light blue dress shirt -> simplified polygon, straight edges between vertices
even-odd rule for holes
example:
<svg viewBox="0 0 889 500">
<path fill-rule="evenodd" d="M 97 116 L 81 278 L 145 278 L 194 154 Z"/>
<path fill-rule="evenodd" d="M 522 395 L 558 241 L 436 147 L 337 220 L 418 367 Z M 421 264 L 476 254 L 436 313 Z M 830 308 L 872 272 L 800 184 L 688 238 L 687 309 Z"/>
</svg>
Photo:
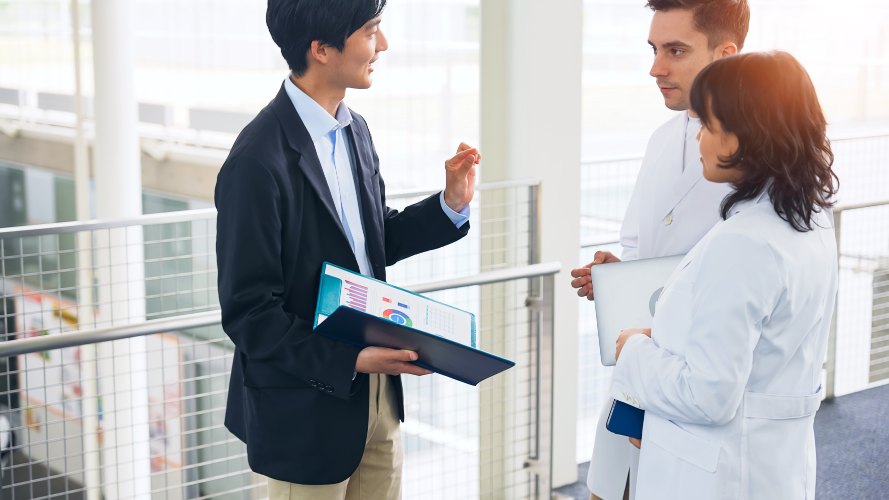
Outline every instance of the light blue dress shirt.
<svg viewBox="0 0 889 500">
<path fill-rule="evenodd" d="M 357 192 L 348 147 L 349 136 L 344 130 L 352 123 L 352 116 L 346 105 L 342 101 L 338 106 L 335 117 L 331 115 L 287 78 L 284 84 L 287 93 L 304 124 L 314 145 L 339 216 L 359 265 L 360 272 L 368 276 L 373 276 L 367 252 Z M 468 221 L 469 215 L 468 204 L 459 214 L 445 204 L 443 190 L 438 196 L 442 209 L 456 227 L 460 227 Z"/>
</svg>

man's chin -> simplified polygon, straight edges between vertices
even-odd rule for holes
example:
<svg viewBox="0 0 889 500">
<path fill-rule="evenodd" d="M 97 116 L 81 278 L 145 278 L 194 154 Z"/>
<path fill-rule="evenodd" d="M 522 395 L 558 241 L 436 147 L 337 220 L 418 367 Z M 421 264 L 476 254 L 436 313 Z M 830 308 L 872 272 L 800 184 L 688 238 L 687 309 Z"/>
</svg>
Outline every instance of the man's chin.
<svg viewBox="0 0 889 500">
<path fill-rule="evenodd" d="M 372 85 L 372 80 L 368 80 L 361 82 L 357 82 L 354 84 L 350 86 L 350 88 L 355 89 L 362 90 L 369 89 Z"/>
<path fill-rule="evenodd" d="M 688 108 L 688 104 L 685 102 L 679 102 L 671 100 L 665 100 L 665 106 L 669 109 L 673 111 L 686 111 Z"/>
</svg>

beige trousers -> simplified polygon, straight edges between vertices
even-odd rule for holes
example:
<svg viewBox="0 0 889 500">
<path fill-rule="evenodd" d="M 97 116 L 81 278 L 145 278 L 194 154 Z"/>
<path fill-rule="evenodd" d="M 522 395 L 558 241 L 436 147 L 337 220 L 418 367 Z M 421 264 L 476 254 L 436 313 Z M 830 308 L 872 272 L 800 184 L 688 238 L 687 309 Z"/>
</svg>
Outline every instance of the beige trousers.
<svg viewBox="0 0 889 500">
<path fill-rule="evenodd" d="M 369 374 L 370 388 L 368 430 L 365 450 L 358 468 L 350 477 L 340 483 L 328 485 L 300 485 L 268 478 L 269 500 L 399 500 L 401 496 L 403 450 L 396 407 L 396 396 L 387 376 L 379 374 Z"/>
</svg>

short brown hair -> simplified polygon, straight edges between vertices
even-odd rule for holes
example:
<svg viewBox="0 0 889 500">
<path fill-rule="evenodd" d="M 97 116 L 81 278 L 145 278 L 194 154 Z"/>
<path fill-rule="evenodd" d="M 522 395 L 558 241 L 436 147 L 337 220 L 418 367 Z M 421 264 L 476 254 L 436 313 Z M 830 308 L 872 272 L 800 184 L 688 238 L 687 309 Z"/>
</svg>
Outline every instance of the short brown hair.
<svg viewBox="0 0 889 500">
<path fill-rule="evenodd" d="M 646 6 L 654 11 L 667 11 L 677 9 L 687 9 L 693 11 L 695 24 L 697 30 L 707 35 L 709 44 L 711 49 L 727 41 L 734 42 L 740 51 L 743 47 L 749 28 L 750 12 L 747 0 L 648 0 Z"/>
</svg>

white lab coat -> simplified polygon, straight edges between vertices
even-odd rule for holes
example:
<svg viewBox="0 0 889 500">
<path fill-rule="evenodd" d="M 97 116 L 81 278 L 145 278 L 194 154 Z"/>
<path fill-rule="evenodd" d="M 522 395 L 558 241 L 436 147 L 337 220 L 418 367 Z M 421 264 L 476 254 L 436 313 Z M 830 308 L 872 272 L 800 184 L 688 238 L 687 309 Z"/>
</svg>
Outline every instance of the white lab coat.
<svg viewBox="0 0 889 500">
<path fill-rule="evenodd" d="M 620 239 L 623 260 L 628 260 L 685 254 L 720 220 L 719 209 L 722 199 L 731 192 L 731 185 L 710 182 L 703 178 L 698 141 L 694 138 L 699 129 L 694 123 L 689 124 L 688 112 L 682 112 L 658 128 L 650 138 L 633 193 L 622 225 Z M 597 429 L 593 453 L 586 484 L 594 494 L 606 500 L 621 500 L 631 470 L 634 477 L 638 452 L 627 440 L 625 436 L 616 435 L 604 428 L 611 402 L 611 397 L 603 405 Z M 688 157 L 684 171 L 682 167 L 684 155 Z M 632 499 L 634 479 L 630 482 Z M 694 159 L 694 167 L 687 165 Z"/>
<path fill-rule="evenodd" d="M 821 402 L 821 372 L 837 289 L 836 243 L 829 214 L 820 212 L 816 220 L 820 227 L 808 232 L 798 232 L 778 216 L 766 194 L 738 206 L 729 219 L 716 225 L 687 255 L 665 285 L 654 317 L 651 338 L 639 334 L 626 341 L 613 374 L 612 395 L 646 409 L 636 488 L 636 500 L 703 499 L 814 500 L 815 472 L 814 414 Z"/>
</svg>

